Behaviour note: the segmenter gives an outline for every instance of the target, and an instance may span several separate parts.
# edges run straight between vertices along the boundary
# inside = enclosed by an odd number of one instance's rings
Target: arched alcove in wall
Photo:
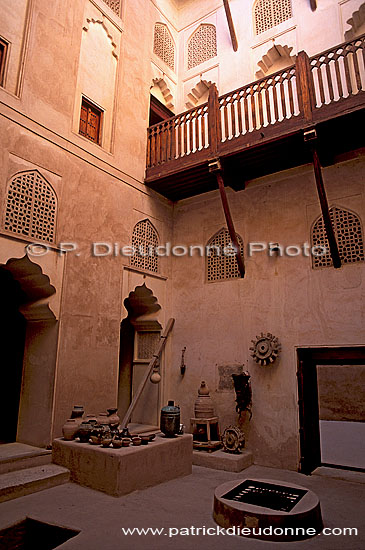
[[[157,318],[157,314],[161,309],[157,299],[149,288],[144,283],[133,290],[123,302],[128,312],[128,316],[121,322],[120,341],[119,380],[118,385],[118,409],[121,419],[126,412],[134,394],[137,390],[159,341],[162,327]],[[142,394],[131,420],[133,424],[143,424],[153,426],[158,426],[158,413],[160,385],[148,382]]]
[[[173,96],[168,84],[163,77],[158,77],[153,79],[152,83],[153,83],[149,92],[153,95],[169,109],[173,109],[174,105],[173,100]]]
[[[57,318],[47,303],[56,290],[51,284],[49,278],[38,264],[25,257],[19,258],[10,258],[7,262],[0,265],[0,288],[2,305],[0,315],[0,336],[2,359],[2,367],[1,371],[3,392],[0,401],[6,421],[2,427],[1,441],[17,441],[37,446],[44,447],[50,444],[52,439],[52,426],[53,392],[55,377],[58,334]]]

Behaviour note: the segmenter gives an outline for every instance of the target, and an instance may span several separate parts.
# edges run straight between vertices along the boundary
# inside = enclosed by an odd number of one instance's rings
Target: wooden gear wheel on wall
[[[234,426],[230,426],[225,429],[223,433],[221,438],[224,449],[224,451],[232,453],[239,453],[244,446],[245,442],[245,437],[242,431],[238,427]]]
[[[263,366],[265,366],[275,361],[278,355],[281,350],[281,346],[277,337],[276,337],[270,333],[265,334],[261,332],[261,336],[256,336],[256,340],[252,340],[253,346],[249,348],[251,352],[251,355],[256,362]]]

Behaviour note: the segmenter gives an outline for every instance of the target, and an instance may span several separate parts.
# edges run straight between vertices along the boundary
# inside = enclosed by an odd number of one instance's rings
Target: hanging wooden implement
[[[228,0],[223,0],[223,2],[227,19],[230,34],[232,43],[233,49],[236,52],[238,49],[238,43],[234,25]]]
[[[317,9],[317,0],[310,0],[310,6],[313,12],[314,11]]]

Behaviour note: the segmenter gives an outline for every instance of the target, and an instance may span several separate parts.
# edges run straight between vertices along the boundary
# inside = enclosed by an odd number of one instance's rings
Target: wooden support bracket
[[[312,159],[317,189],[325,228],[333,264],[334,268],[341,268],[341,260],[333,226],[331,219],[330,214],[326,192],[323,180],[322,171],[316,145],[317,138],[316,129],[312,129],[304,133],[304,140],[309,143],[312,154]]]
[[[238,49],[238,43],[234,25],[233,21],[229,4],[229,0],[223,0],[223,2],[227,19],[230,34],[232,43],[233,49],[236,52]]]
[[[210,162],[209,167],[209,171],[215,174],[217,179],[223,207],[228,229],[230,235],[231,241],[235,250],[237,264],[241,278],[244,278],[245,270],[239,244],[233,222],[225,189],[224,181],[222,173],[222,168],[219,159]]]

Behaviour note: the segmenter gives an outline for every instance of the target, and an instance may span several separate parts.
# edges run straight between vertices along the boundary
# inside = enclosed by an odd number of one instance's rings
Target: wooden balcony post
[[[208,125],[209,147],[213,159],[217,156],[219,145],[221,141],[221,125],[219,105],[218,92],[216,85],[214,83],[209,87],[208,108]]]
[[[312,113],[315,108],[316,103],[314,83],[310,65],[309,57],[306,52],[302,51],[298,53],[296,61],[296,67],[297,87],[299,107],[301,114],[303,112],[304,120],[308,121],[312,121]]]

